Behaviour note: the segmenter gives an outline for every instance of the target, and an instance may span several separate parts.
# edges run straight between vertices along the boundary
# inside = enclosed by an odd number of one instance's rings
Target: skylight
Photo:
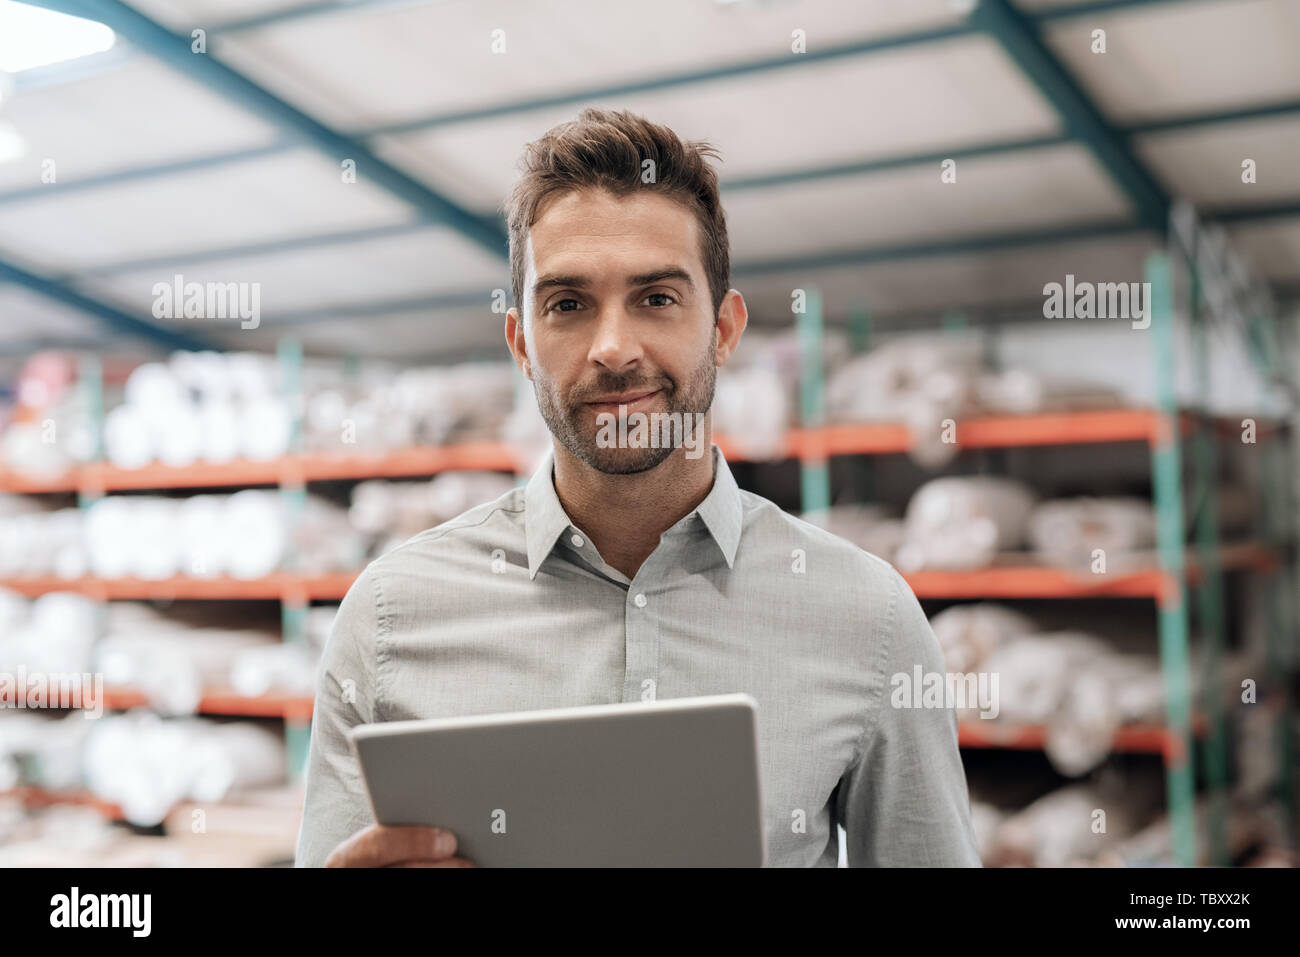
[[[32,68],[74,59],[111,49],[116,39],[111,29],[100,23],[8,0],[0,0],[0,71],[15,73]]]

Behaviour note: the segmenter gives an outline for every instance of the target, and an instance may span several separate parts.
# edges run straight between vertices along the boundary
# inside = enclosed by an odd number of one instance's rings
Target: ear
[[[727,291],[719,308],[717,327],[717,342],[715,354],[715,364],[721,367],[730,359],[747,325],[747,308],[741,294],[734,288]]]
[[[531,366],[527,351],[527,347],[523,321],[520,317],[518,307],[512,307],[506,312],[505,335],[508,347],[517,366],[528,380],[532,381]]]

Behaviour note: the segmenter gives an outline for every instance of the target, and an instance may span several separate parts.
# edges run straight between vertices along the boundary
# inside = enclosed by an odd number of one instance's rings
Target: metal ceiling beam
[[[503,261],[507,255],[506,235],[498,222],[482,219],[378,157],[361,142],[330,129],[210,55],[191,53],[191,38],[179,36],[118,0],[61,0],[50,5],[104,23],[125,39],[220,95],[317,148],[336,164],[348,159],[355,161],[358,176],[388,191],[432,221],[444,223]]]
[[[0,282],[12,283],[95,318],[112,331],[146,339],[165,349],[199,350],[213,348],[212,344],[201,337],[155,325],[144,321],[118,308],[75,290],[61,282],[36,274],[0,259]]]
[[[1045,43],[1031,20],[1005,0],[980,0],[971,14],[971,22],[991,35],[1059,113],[1067,132],[1085,146],[1131,201],[1142,225],[1162,234],[1168,228],[1170,201],[1163,188],[1133,153],[1123,135],[1107,121],[1074,79],[1061,65]]]
[[[429,224],[422,222],[411,223],[294,237],[262,243],[193,251],[169,256],[156,256],[111,262],[85,270],[86,274],[103,277],[149,269],[167,269],[174,266],[202,264],[259,255],[271,255],[323,247],[345,245],[383,238],[393,238],[428,230]],[[1295,216],[1300,217],[1300,199],[1283,201],[1273,205],[1221,208],[1210,207],[1201,211],[1207,217],[1233,223],[1247,223]],[[791,181],[804,181],[811,177],[807,170],[773,177]],[[771,185],[761,181],[767,177],[755,177],[754,188]]]

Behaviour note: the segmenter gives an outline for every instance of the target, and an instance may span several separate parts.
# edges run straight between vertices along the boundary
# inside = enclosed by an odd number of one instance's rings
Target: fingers
[[[349,837],[332,852],[326,862],[326,867],[383,867],[398,863],[419,861],[438,862],[453,858],[458,843],[452,832],[443,829],[417,826],[390,827],[379,825],[373,825]]]

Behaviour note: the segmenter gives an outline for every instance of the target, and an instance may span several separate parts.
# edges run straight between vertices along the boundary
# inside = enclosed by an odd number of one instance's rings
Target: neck
[[[685,448],[678,448],[655,468],[635,474],[607,474],[595,470],[554,441],[555,491],[565,511],[594,544],[604,560],[631,579],[658,544],[661,534],[691,512],[708,496],[714,481],[711,423],[706,419],[703,446],[706,453],[696,458],[687,458]]]

